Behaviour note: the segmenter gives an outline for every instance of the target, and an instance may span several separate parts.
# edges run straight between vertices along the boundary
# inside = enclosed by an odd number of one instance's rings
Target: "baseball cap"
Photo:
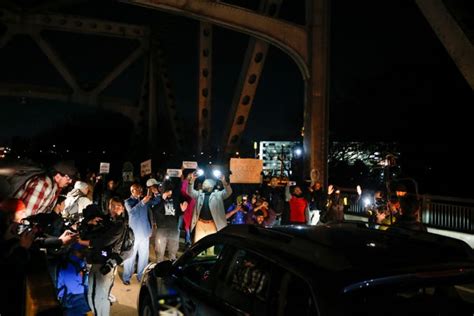
[[[67,176],[72,177],[77,173],[77,169],[76,169],[73,161],[60,161],[53,165],[53,169],[58,172],[64,175],[69,175]]]
[[[153,186],[154,185],[159,185],[158,181],[156,179],[152,178],[148,179],[146,182],[146,186],[149,187]]]

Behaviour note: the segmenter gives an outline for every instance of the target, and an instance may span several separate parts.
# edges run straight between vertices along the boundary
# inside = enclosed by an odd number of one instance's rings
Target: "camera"
[[[119,255],[115,254],[112,254],[110,258],[108,258],[104,264],[99,268],[100,272],[104,275],[108,274],[113,269],[118,265],[122,263],[123,260],[122,259]]]
[[[32,231],[33,227],[32,223],[25,219],[23,219],[19,225],[17,227],[17,234],[20,235],[21,235],[26,232]]]
[[[109,217],[105,215],[96,215],[98,216],[93,216],[88,218],[84,218],[81,223],[78,230],[80,235],[80,238],[86,240],[90,239],[95,238],[102,235],[105,231],[107,231],[111,224],[112,224]],[[88,224],[88,220],[93,218],[95,217],[99,217],[103,219],[100,221],[98,221],[96,225],[92,225]]]

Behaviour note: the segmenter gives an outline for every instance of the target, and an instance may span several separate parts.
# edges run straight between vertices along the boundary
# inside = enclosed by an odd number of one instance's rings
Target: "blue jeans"
[[[144,270],[148,264],[149,260],[149,238],[144,239],[136,239],[134,244],[134,248],[131,257],[124,261],[124,265],[123,276],[122,278],[124,282],[126,281],[130,281],[132,275],[134,271],[135,258],[138,254],[137,273],[137,277],[140,281]]]

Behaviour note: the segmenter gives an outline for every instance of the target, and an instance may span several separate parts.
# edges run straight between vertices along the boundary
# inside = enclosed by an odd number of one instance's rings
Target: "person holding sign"
[[[194,189],[194,184],[195,180],[198,176],[196,172],[190,174],[189,182],[187,191],[189,195],[197,201],[193,213],[191,224],[191,230],[194,235],[194,243],[200,239],[208,235],[219,231],[227,225],[226,216],[224,205],[224,200],[228,198],[232,193],[231,185],[226,180],[224,175],[220,174],[218,178],[223,184],[223,191],[213,191],[216,183],[214,179],[206,179],[202,185],[202,189],[198,191]]]

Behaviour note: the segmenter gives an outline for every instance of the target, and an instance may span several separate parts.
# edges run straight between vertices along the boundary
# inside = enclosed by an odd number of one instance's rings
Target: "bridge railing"
[[[426,226],[439,229],[464,233],[474,234],[474,199],[467,199],[429,195],[422,195],[421,220]],[[346,213],[355,215],[368,217],[367,212],[362,203],[352,203]],[[351,195],[350,199],[355,199]]]
[[[422,200],[422,210],[421,219],[423,223],[430,227],[466,233],[474,233],[474,199],[464,199],[451,197],[447,197],[428,195],[423,195]]]

